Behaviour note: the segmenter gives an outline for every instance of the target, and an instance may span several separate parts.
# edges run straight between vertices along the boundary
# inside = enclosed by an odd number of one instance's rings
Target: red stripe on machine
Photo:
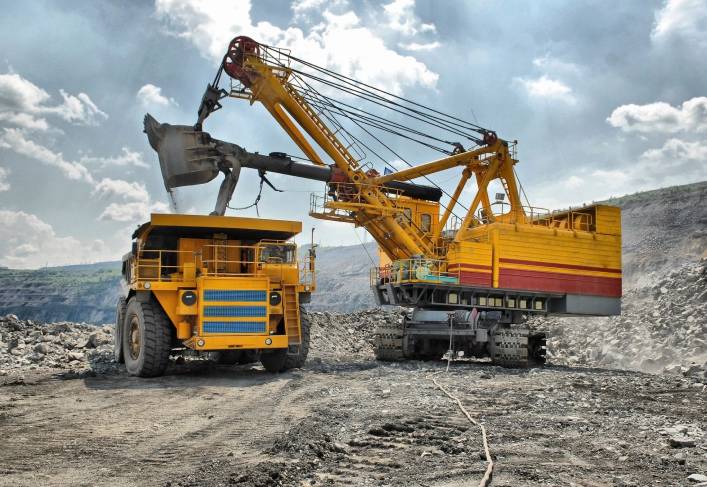
[[[491,287],[492,283],[492,274],[490,273],[470,272],[461,270],[460,273],[460,280],[461,284],[476,285],[487,287]]]
[[[522,289],[564,293],[593,295],[615,297],[622,297],[622,279],[618,277],[604,277],[576,275],[548,272],[501,268],[499,276],[499,287],[506,289]]]

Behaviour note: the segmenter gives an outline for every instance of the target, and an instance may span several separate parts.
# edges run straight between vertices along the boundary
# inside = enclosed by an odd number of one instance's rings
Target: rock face
[[[570,365],[585,365],[634,369],[649,372],[661,372],[687,375],[707,383],[707,274],[707,259],[698,263],[684,264],[653,284],[628,291],[623,298],[622,316],[607,318],[551,318],[533,319],[532,325],[549,330],[548,357],[552,363]]]
[[[104,371],[114,366],[112,348],[112,325],[97,326],[64,322],[47,324],[26,320],[20,320],[14,315],[0,316],[0,374],[5,374],[14,369],[65,369],[74,370],[90,369],[96,372]]]

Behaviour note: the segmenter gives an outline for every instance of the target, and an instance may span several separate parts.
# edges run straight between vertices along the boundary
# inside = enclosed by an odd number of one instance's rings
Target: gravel
[[[687,376],[707,384],[707,259],[700,262],[684,264],[652,285],[630,291],[624,294],[621,316],[606,318],[536,318],[531,321],[532,326],[549,330],[548,349],[548,360],[554,364],[576,366],[591,366]]]

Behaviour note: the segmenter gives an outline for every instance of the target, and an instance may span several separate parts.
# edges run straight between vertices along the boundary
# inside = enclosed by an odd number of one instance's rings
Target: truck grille
[[[211,302],[216,301],[239,302],[263,302],[267,300],[267,293],[263,290],[204,290],[204,301]]]
[[[266,329],[266,325],[264,321],[241,321],[237,322],[219,321],[205,321],[203,324],[203,329],[204,333],[222,334],[225,333],[265,333]]]
[[[204,306],[204,317],[266,317],[267,313],[267,309],[266,306]]]
[[[267,290],[239,290],[205,289],[203,293],[203,303],[202,330],[204,334],[221,334],[252,333],[263,334],[267,332]]]

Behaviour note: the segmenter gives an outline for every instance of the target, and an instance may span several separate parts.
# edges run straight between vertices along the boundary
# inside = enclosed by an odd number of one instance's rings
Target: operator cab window
[[[421,230],[426,233],[429,233],[431,229],[431,215],[429,214],[421,214],[420,218],[420,222]]]
[[[259,261],[262,263],[275,263],[273,264],[285,263],[289,264],[294,262],[295,256],[295,249],[293,245],[275,244],[265,244],[260,247]]]

